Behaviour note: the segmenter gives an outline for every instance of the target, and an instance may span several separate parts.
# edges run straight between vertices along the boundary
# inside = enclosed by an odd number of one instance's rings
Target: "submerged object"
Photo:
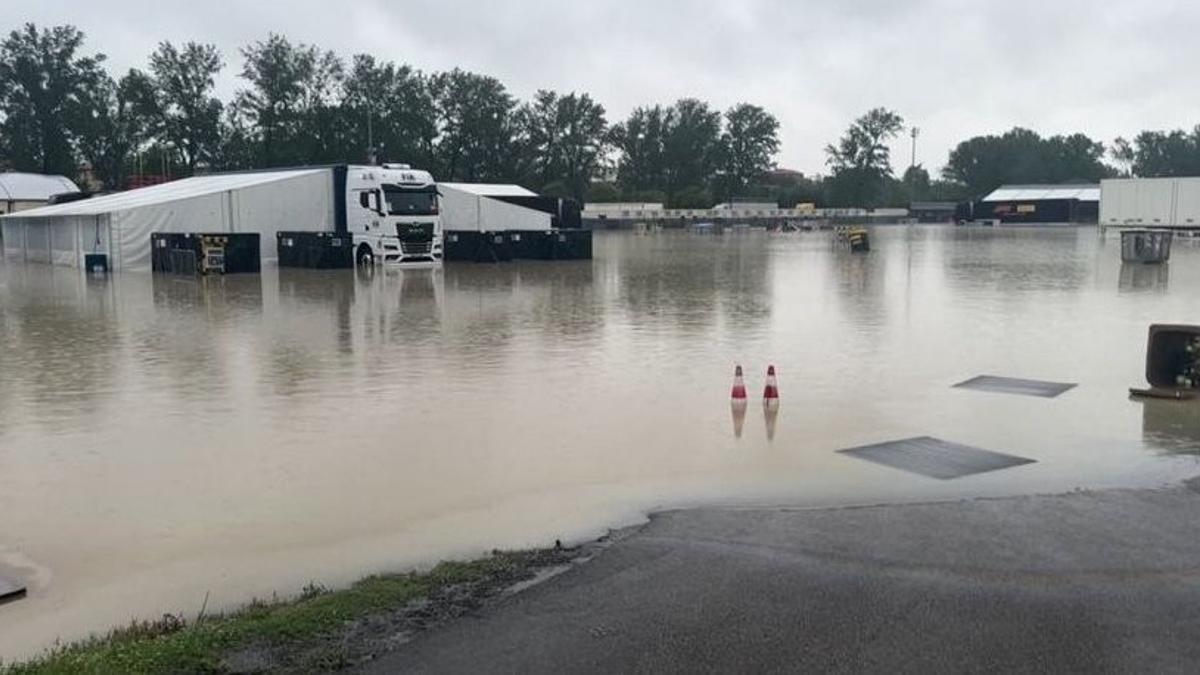
[[[1121,231],[1121,256],[1124,263],[1160,264],[1168,261],[1170,256],[1173,232],[1165,230],[1133,229]]]
[[[1176,324],[1154,324],[1149,327],[1149,332],[1146,356],[1146,379],[1150,385],[1150,389],[1130,388],[1130,394],[1137,396],[1145,396],[1157,398],[1192,399],[1200,395],[1200,326]]]
[[[869,252],[870,248],[868,231],[864,228],[852,228],[847,233],[847,239],[851,252]]]
[[[4,577],[0,577],[0,604],[3,604],[20,599],[26,596],[26,588],[15,581]]]

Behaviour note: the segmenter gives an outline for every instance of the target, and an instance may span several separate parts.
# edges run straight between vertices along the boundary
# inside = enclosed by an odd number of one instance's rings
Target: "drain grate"
[[[25,587],[20,585],[15,582],[0,576],[0,605],[24,597],[26,593]]]
[[[1063,383],[1013,378],[985,375],[981,375],[953,385],[956,388],[971,389],[990,392],[1053,398],[1075,387],[1075,383]]]
[[[1007,468],[1035,462],[1031,459],[995,452],[925,436],[839,450],[839,453],[913,473],[944,480]]]

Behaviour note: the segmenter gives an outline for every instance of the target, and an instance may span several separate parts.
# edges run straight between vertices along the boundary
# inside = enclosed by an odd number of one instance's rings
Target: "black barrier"
[[[321,269],[335,269],[352,268],[354,265],[352,239],[350,235],[325,232],[277,232],[277,252],[280,267],[291,267]]]

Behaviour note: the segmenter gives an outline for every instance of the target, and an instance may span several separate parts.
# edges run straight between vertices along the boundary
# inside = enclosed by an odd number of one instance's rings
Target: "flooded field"
[[[590,537],[659,509],[699,504],[769,503],[811,505],[1047,492],[1092,487],[1157,485],[1199,473],[1200,406],[1130,400],[1126,388],[1142,384],[1147,324],[1154,322],[1200,323],[1200,241],[1177,241],[1169,267],[1120,265],[1118,238],[1100,239],[1094,229],[1012,230],[894,227],[873,229],[873,252],[861,256],[833,248],[828,233],[729,236],[596,234],[594,262],[446,266],[445,270],[365,273],[266,269],[262,275],[195,280],[133,273],[95,281],[63,268],[0,262],[0,573],[25,580],[30,597],[0,607],[0,656],[11,658],[138,616],[198,612],[207,593],[209,610],[274,593],[294,593],[310,580],[334,586],[367,574],[487,551]],[[1034,459],[1034,463],[944,482],[840,455],[839,448],[926,435]],[[1056,399],[952,389],[952,384],[982,374],[1078,383]],[[734,363],[745,365],[752,401],[739,439],[727,399]],[[778,368],[782,401],[771,439],[758,397],[768,363]]]

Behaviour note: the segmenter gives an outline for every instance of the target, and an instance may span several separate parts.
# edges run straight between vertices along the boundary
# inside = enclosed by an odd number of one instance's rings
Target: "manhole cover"
[[[952,385],[956,388],[971,389],[992,392],[1053,398],[1075,387],[1075,383],[1062,383],[983,375]]]
[[[840,450],[839,453],[906,471],[944,480],[1032,463],[1036,460],[991,451],[929,437],[912,438]]]

